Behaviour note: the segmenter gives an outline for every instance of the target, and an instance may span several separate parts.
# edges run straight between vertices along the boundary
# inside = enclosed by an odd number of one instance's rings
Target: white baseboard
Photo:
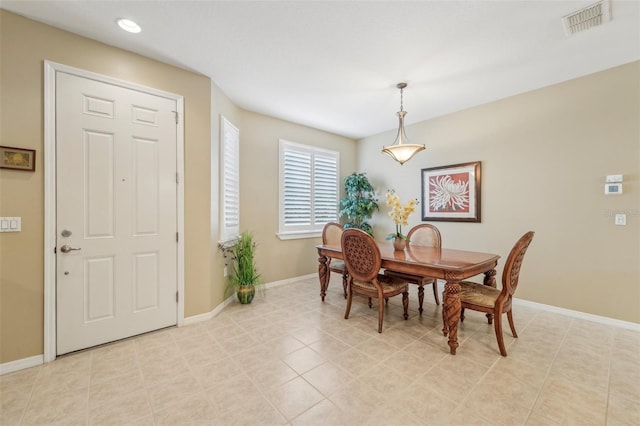
[[[0,364],[0,375],[6,374],[20,370],[36,366],[43,364],[44,360],[43,354],[34,356]]]
[[[290,284],[290,283],[306,279],[313,278],[317,278],[319,274],[315,273],[312,273],[314,274],[310,274],[282,280],[270,282],[265,284],[265,288],[271,288],[283,285]]]
[[[640,324],[607,317],[595,315],[578,311],[572,310],[520,299],[514,298],[513,300],[515,305],[530,307],[571,317],[585,320],[601,324],[638,332],[640,332]]]
[[[640,324],[592,314],[582,312],[554,306],[525,300],[523,299],[513,298],[514,305],[529,307],[559,314],[574,318],[581,319],[601,324],[629,330],[633,331],[640,332]],[[444,290],[444,281],[439,280],[438,283],[440,295]]]
[[[193,315],[195,316],[186,317],[183,322],[183,326],[185,326],[212,319],[220,313],[228,305],[233,302],[233,295],[224,300],[224,301],[211,311],[203,314]]]
[[[525,300],[514,298],[514,304],[527,307],[530,307],[571,317],[633,331],[640,332],[640,324],[586,313]],[[0,375],[5,374],[43,364],[44,359],[42,354],[1,364],[0,365]],[[208,320],[213,318],[223,311],[226,306],[233,302],[233,295],[225,300],[215,308],[209,312],[188,317],[184,319],[183,325],[189,325]],[[264,288],[271,288],[306,279],[317,277],[317,273],[266,283]],[[444,284],[439,282],[440,291]]]
[[[185,318],[183,324],[184,326],[189,325],[197,323],[202,321],[206,321],[213,318],[219,314],[226,306],[233,302],[235,296],[233,295],[226,299],[219,305],[211,311],[203,314],[200,314]],[[304,279],[312,278],[317,277],[317,274],[309,274],[307,275],[266,283],[264,285],[265,289],[273,288],[279,286],[284,285]]]

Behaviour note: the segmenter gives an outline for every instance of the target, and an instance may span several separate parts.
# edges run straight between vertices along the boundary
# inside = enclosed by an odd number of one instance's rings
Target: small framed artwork
[[[0,146],[0,168],[9,169],[28,171],[35,171],[35,159],[36,151],[34,150],[10,147],[4,146]]]
[[[465,163],[422,169],[421,173],[422,195],[422,221],[481,222],[481,161]]]

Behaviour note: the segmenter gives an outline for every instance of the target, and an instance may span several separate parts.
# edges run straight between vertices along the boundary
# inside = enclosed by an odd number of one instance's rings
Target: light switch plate
[[[0,217],[0,232],[4,233],[15,232],[21,232],[21,217]]]
[[[619,225],[622,226],[626,225],[626,214],[615,214],[615,225]]]

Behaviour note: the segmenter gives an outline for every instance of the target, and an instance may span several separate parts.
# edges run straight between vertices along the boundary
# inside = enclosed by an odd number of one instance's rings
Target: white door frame
[[[56,357],[56,257],[54,252],[56,245],[56,117],[55,113],[56,97],[56,72],[62,72],[170,99],[175,100],[178,117],[177,130],[177,151],[176,155],[178,179],[177,194],[177,230],[179,234],[177,252],[177,282],[178,300],[177,325],[182,326],[184,322],[184,113],[184,100],[182,96],[80,69],[45,60],[44,67],[44,256],[44,362],[53,361]]]

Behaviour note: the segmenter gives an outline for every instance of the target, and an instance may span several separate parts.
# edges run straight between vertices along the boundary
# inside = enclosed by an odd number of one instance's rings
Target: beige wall
[[[225,116],[240,129],[241,151],[241,228],[254,231],[260,246],[256,260],[266,283],[315,272],[318,264],[314,248],[320,238],[285,241],[277,240],[278,139],[282,138],[341,151],[341,172],[343,176],[352,172],[356,163],[356,141],[299,125],[244,111],[236,107],[209,78],[164,64],[115,48],[0,10],[1,75],[0,80],[0,144],[37,150],[36,173],[0,170],[0,216],[22,216],[23,232],[14,234],[0,234],[0,364],[40,354],[43,350],[43,226],[44,221],[43,188],[43,61],[48,60],[183,95],[185,105],[185,317],[208,313],[224,301],[226,280],[223,276],[223,260],[217,248],[219,237],[219,167],[220,115]],[[293,259],[288,263],[281,262],[283,258]]]
[[[322,242],[320,238],[288,240],[280,240],[276,235],[279,226],[278,195],[279,139],[340,151],[340,172],[342,179],[355,170],[356,158],[356,143],[350,139],[258,114],[244,111],[242,115],[240,135],[241,146],[240,151],[241,163],[240,180],[240,209],[241,213],[240,222],[241,230],[250,230],[255,236],[258,246],[256,258],[257,266],[265,282],[270,282],[317,272],[317,253],[314,246]]]
[[[384,202],[383,193],[388,188],[395,188],[404,200],[420,196],[421,168],[482,160],[482,223],[434,222],[442,232],[444,247],[491,252],[505,256],[517,239],[529,229],[537,232],[523,265],[517,298],[632,322],[640,323],[640,107],[640,63],[636,62],[592,75],[420,123],[407,127],[407,135],[415,143],[426,143],[428,148],[402,167],[380,152],[380,146],[392,143],[395,135],[392,131],[359,141],[358,162],[362,170],[367,171]],[[624,174],[624,193],[619,196],[604,196],[604,181],[607,174]],[[375,219],[376,238],[381,239],[393,229],[384,205]],[[614,226],[613,212],[627,212],[627,226]],[[418,212],[411,217],[411,226],[421,222]],[[406,108],[411,114],[411,105],[408,101]]]
[[[170,66],[35,22],[0,9],[1,77],[1,121],[0,144],[37,150],[36,173],[0,170],[0,215],[5,216],[21,216],[23,232],[0,235],[0,363],[43,354],[43,185],[43,61],[48,60],[160,89],[185,96],[185,316],[206,312],[213,309],[210,281],[210,208],[211,180],[210,155],[211,119],[210,102],[211,82],[209,78]]]

